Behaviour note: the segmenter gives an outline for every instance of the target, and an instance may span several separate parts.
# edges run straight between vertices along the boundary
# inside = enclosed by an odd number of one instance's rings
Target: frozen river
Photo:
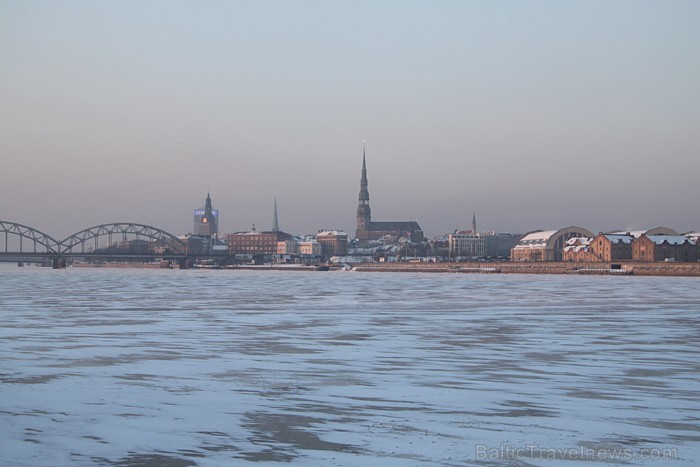
[[[0,266],[0,465],[23,466],[103,465],[109,466],[328,465],[426,466],[431,465],[696,465],[700,458],[700,278],[684,278],[314,272],[197,271],[15,268]]]

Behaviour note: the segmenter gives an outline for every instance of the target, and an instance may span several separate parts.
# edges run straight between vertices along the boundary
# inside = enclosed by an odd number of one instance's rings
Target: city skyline
[[[330,227],[354,233],[363,140],[367,140],[373,219],[417,219],[428,237],[470,226],[475,211],[480,229],[518,233],[578,224],[595,232],[667,226],[683,232],[699,229],[696,189],[700,147],[700,58],[696,52],[700,6],[694,2],[529,2],[525,4],[496,4],[489,2],[362,2],[350,4],[297,3],[125,2],[120,3],[0,1],[0,56],[4,57],[0,85],[0,219],[25,223],[62,238],[88,226],[117,221],[142,222],[176,233],[191,231],[192,213],[209,190],[220,213],[220,232],[268,228],[276,195],[282,231],[307,233]]]

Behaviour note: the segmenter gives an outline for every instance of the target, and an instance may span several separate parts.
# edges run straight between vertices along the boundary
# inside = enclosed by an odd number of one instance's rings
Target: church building
[[[371,221],[371,209],[369,203],[369,199],[368,184],[365,153],[363,149],[363,160],[361,176],[361,183],[359,195],[359,202],[357,212],[357,225],[356,236],[361,246],[365,247],[369,245],[370,241],[379,239],[386,236],[390,236],[398,238],[405,237],[409,237],[413,242],[417,243],[423,241],[423,232],[417,221]]]

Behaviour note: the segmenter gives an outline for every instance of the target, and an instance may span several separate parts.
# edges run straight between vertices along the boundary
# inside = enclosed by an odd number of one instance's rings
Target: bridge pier
[[[178,260],[178,268],[182,270],[187,269],[191,269],[193,265],[193,260],[188,258],[184,259],[182,259]]]
[[[66,262],[64,258],[54,258],[52,261],[52,265],[53,269],[65,269],[66,267]]]

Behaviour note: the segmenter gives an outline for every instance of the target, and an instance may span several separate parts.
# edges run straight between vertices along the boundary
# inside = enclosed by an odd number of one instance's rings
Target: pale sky
[[[363,143],[365,139],[373,220],[418,220],[429,237],[469,226],[475,211],[479,228],[514,233],[579,225],[594,231],[664,226],[683,231],[700,229],[700,7],[699,1],[257,1],[0,1],[0,219],[27,224],[59,238],[97,224],[128,221],[151,224],[176,234],[192,231],[192,211],[203,204],[208,190],[221,214],[220,232],[271,228],[274,196],[278,199],[280,228],[293,234],[312,233],[324,227],[354,232]]]

